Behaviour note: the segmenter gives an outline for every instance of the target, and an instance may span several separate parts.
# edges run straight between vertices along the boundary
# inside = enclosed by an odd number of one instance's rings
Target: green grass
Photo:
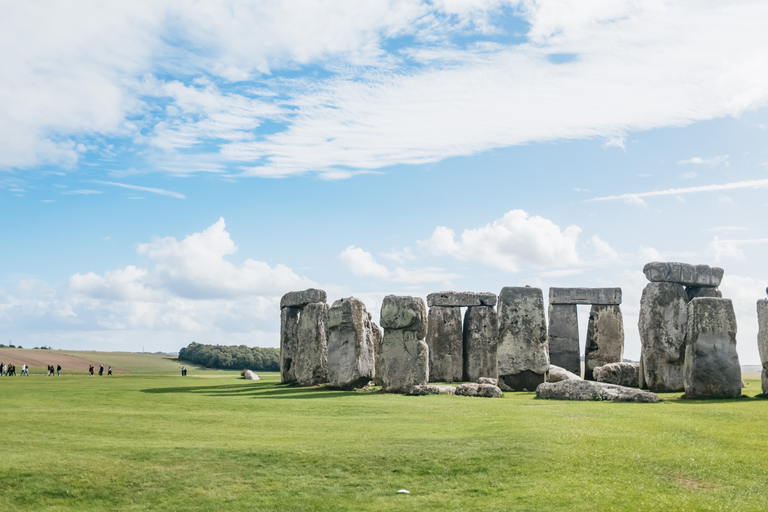
[[[232,375],[238,372],[223,370],[207,369],[178,360],[175,355],[164,354],[121,352],[75,351],[63,350],[59,351],[51,351],[54,353],[59,352],[105,363],[105,369],[108,364],[125,370],[132,374],[152,374],[175,375],[180,373],[180,366],[186,366],[190,372],[203,372],[207,375]]]
[[[279,384],[277,374],[266,374],[257,383],[231,378],[212,379],[135,375],[49,379],[42,376],[0,379],[0,509],[51,510],[469,510],[765,510],[768,499],[768,400],[752,398],[714,401],[685,401],[670,393],[660,404],[580,403],[535,400],[532,393],[507,393],[502,400],[443,396],[411,397],[370,392],[339,392],[323,388],[297,388]],[[747,395],[759,393],[759,382],[748,381]],[[410,495],[397,494],[398,489],[409,489]]]

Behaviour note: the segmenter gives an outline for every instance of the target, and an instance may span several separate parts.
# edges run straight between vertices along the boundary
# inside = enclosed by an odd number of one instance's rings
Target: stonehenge
[[[363,387],[375,378],[375,357],[374,336],[372,332],[372,322],[364,304],[358,299],[352,297],[335,301],[328,311],[328,317],[326,322],[327,332],[327,362],[328,380],[331,386],[342,389],[351,389]]]
[[[618,305],[595,305],[590,310],[585,350],[584,380],[594,380],[593,371],[597,367],[612,363],[622,362],[624,349],[624,334],[622,313]]]
[[[594,376],[596,381],[628,387],[639,388],[639,365],[636,363],[611,363],[606,365],[601,366],[594,368]]]
[[[634,388],[599,382],[583,380],[565,380],[555,383],[543,383],[536,390],[536,397],[540,399],[547,399],[577,401],[608,401],[654,403],[659,402],[659,397],[655,394]]]
[[[544,310],[542,289],[527,287],[504,287],[499,296],[498,318],[499,328],[499,338],[497,350],[497,357],[499,386],[502,390],[509,391],[535,390],[538,385],[544,382],[549,368],[549,360],[547,340],[547,328]]]
[[[467,308],[464,319],[463,330],[463,347],[464,355],[462,376],[464,381],[476,381],[482,377],[496,378],[497,372],[498,319],[496,312],[492,306],[473,306]]]
[[[453,382],[462,380],[464,352],[463,341],[461,311],[459,307],[437,306],[429,307],[428,319],[427,336],[426,340],[430,353],[429,370],[431,382]]]
[[[768,396],[768,299],[762,299],[757,301],[758,331],[758,345],[762,368],[761,376],[762,386],[762,393]]]
[[[386,392],[399,393],[406,393],[415,385],[427,385],[429,377],[429,349],[425,341],[427,316],[424,301],[420,298],[405,296],[388,295],[383,299],[380,322],[385,331],[381,343],[381,354],[382,390]]]
[[[301,291],[287,292],[281,299],[280,370],[281,382],[296,382],[302,385],[312,385],[327,381],[327,352],[325,332],[325,315],[327,311],[326,292],[318,289],[308,289]]]

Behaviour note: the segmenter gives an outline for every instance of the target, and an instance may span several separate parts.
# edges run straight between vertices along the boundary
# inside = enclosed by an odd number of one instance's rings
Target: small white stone
[[[400,490],[398,490],[397,493],[405,494],[409,494],[410,492],[408,490],[402,489]]]

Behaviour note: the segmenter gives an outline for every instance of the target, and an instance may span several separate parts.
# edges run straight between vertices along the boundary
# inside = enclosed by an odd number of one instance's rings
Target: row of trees
[[[225,369],[249,369],[255,371],[279,371],[279,349],[273,348],[250,347],[243,345],[235,346],[210,345],[193,342],[180,350],[178,358],[180,360],[210,368]]]

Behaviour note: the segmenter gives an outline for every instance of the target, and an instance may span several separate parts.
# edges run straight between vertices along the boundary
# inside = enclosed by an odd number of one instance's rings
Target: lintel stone
[[[427,297],[427,302],[429,307],[437,306],[458,307],[489,306],[495,306],[497,301],[497,295],[489,292],[465,292],[443,291],[430,294]]]
[[[572,304],[595,305],[620,305],[622,301],[622,293],[621,288],[549,288],[549,304]]]
[[[310,288],[302,291],[294,291],[286,293],[281,299],[280,305],[281,309],[288,307],[303,307],[312,303],[327,303],[327,293],[323,290]]]

